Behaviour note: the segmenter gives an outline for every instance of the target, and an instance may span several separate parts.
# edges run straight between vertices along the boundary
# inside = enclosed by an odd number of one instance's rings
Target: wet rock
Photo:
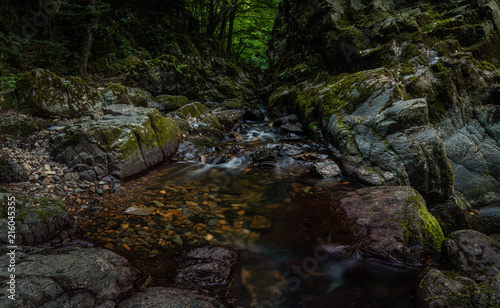
[[[70,77],[60,78],[48,70],[36,69],[23,74],[17,82],[15,92],[21,108],[22,109],[33,115],[45,117],[58,116],[68,118],[75,118],[84,115],[89,115],[98,116],[102,114],[102,102],[100,96],[96,90],[90,87],[78,77]]]
[[[126,299],[120,302],[118,306],[120,308],[158,307],[195,307],[218,308],[222,308],[227,307],[227,305],[216,299],[191,290],[185,290],[174,288],[152,287],[154,288],[148,288],[141,292],[133,294]]]
[[[289,144],[281,144],[278,153],[281,156],[296,156],[302,153],[302,149],[298,146]]]
[[[280,127],[280,131],[284,134],[292,133],[293,134],[299,134],[301,135],[305,133],[302,124],[298,123],[294,124],[285,124],[281,126]]]
[[[441,244],[444,239],[442,231],[437,221],[427,210],[425,202],[421,195],[411,187],[373,187],[360,189],[350,193],[346,193],[341,197],[339,207],[340,211],[339,215],[344,215],[353,231],[360,242],[354,246],[363,253],[385,259],[399,260],[399,262],[421,262],[428,254],[435,255],[441,250]]]
[[[265,119],[265,114],[261,111],[257,109],[253,109],[246,111],[243,115],[243,120],[257,122],[264,121]]]
[[[242,110],[246,109],[248,108],[248,104],[245,100],[241,99],[226,99],[219,105],[222,107],[227,109]]]
[[[229,131],[230,130],[242,119],[244,111],[240,110],[224,110],[216,113],[215,114],[219,122],[225,131]]]
[[[331,161],[329,162],[323,162],[317,163],[310,167],[310,171],[314,174],[322,178],[331,178],[336,177],[341,175],[341,171],[337,164],[335,162]]]
[[[470,277],[476,280],[482,277],[492,278],[500,273],[500,244],[490,238],[486,235],[477,231],[471,230],[461,230],[452,233],[443,243],[443,256],[446,263],[456,271],[467,277]]]
[[[283,125],[290,124],[295,124],[299,123],[299,117],[296,115],[291,115],[283,117],[282,117],[275,120],[272,124],[275,127],[279,127]]]
[[[12,106],[12,101],[14,101],[14,97],[13,92],[0,92],[0,111],[3,110],[7,109]]]
[[[73,305],[80,307],[93,307],[109,301],[114,301],[121,295],[132,289],[134,281],[139,277],[139,272],[130,266],[126,260],[112,252],[103,249],[71,247],[45,251],[35,248],[20,247],[16,256],[18,260],[16,268],[16,301],[9,300],[5,297],[0,298],[0,305],[7,308],[14,307],[74,307]],[[4,268],[0,273],[0,278],[6,282],[10,273]],[[3,252],[0,260],[4,265],[9,263],[7,253]]]
[[[277,157],[275,152],[271,150],[261,150],[251,154],[251,156],[253,161],[258,162],[276,162]]]
[[[486,234],[500,234],[500,207],[486,207],[488,208],[483,208],[479,210],[479,218]]]
[[[219,286],[226,285],[229,281],[232,271],[238,260],[238,252],[231,248],[225,247],[203,247],[201,248],[196,248],[183,253],[183,255],[180,259],[176,280],[180,285],[184,285],[190,287],[193,283],[200,286]]]
[[[63,162],[79,171],[87,170],[85,176],[87,180],[101,179],[106,176],[110,175],[121,180],[129,178],[164,162],[175,155],[180,137],[180,132],[173,120],[164,118],[157,110],[127,105],[113,105],[106,108],[106,114],[101,120],[93,121],[83,121],[68,127],[55,138],[55,147],[56,159]],[[89,170],[91,165],[102,166],[98,169]],[[94,162],[87,164],[89,160]]]
[[[14,204],[16,211],[15,223],[16,229],[15,243],[19,245],[30,245],[42,244],[55,234],[73,226],[74,222],[70,218],[66,210],[66,206],[59,200],[46,198],[42,199],[38,199],[17,193],[11,192],[0,192],[0,243],[5,244],[9,244],[8,230],[8,207]]]
[[[250,228],[257,229],[266,229],[270,228],[271,224],[271,220],[265,216],[257,215],[253,217],[250,226]]]
[[[133,206],[135,207],[130,207],[125,210],[125,213],[131,215],[144,216],[148,216],[154,213],[156,209],[157,208],[151,207],[137,207]]]

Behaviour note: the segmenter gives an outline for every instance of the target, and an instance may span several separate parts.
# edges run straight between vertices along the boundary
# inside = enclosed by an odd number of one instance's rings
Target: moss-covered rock
[[[428,269],[422,274],[422,278],[416,291],[416,302],[419,307],[500,307],[500,244],[482,233],[470,230],[461,230],[453,233],[443,242],[442,261],[442,269]]]
[[[183,96],[164,95],[160,95],[160,96],[155,97],[155,102],[159,104],[162,111],[167,112],[174,111],[188,104],[189,104],[189,100],[187,97]]]
[[[201,53],[191,43],[189,48],[194,55],[198,55],[194,59],[177,51],[171,54],[166,54],[137,66],[133,69],[126,82],[130,85],[137,85],[156,95],[167,93],[174,95],[184,95],[192,99],[204,101],[221,101],[226,98],[234,98],[238,97],[249,98],[256,98],[255,93],[260,85],[257,75],[249,71],[244,71],[228,60],[207,53],[206,58],[198,57]]]
[[[50,236],[64,228],[70,226],[71,222],[64,203],[57,199],[36,199],[18,193],[10,192],[0,192],[0,232],[1,230],[0,241],[3,244],[11,244],[8,239],[15,239],[16,245],[31,245],[40,244],[46,241]],[[9,213],[15,212],[14,219],[16,231],[14,237],[9,237],[9,226],[12,225]]]
[[[198,119],[205,111],[205,107],[202,103],[196,102],[195,103],[191,103],[184,106],[176,110],[173,114],[183,119],[185,119],[189,117],[197,118]]]
[[[36,69],[23,74],[17,82],[15,93],[19,103],[20,108],[33,115],[44,117],[60,116],[66,118],[75,118],[87,114],[98,115],[102,114],[102,102],[100,96],[96,90],[88,86],[82,79],[75,77],[60,78],[48,70]]]
[[[110,174],[121,179],[126,179],[137,175],[157,165],[166,161],[175,155],[181,135],[180,131],[174,120],[163,117],[157,110],[127,105],[112,105],[105,109],[106,115],[101,120],[83,121],[68,128],[55,140],[56,146],[57,159],[61,160],[79,171],[84,171],[83,176],[95,179],[100,178]],[[91,161],[91,166],[87,163]]]
[[[417,191],[410,187],[374,187],[361,189],[342,195],[340,202],[340,210],[349,223],[354,238],[358,237],[357,249],[368,255],[375,256],[384,259],[398,260],[403,263],[421,262],[427,255],[438,256],[444,236],[438,221],[428,212],[425,201]]]
[[[139,107],[148,107],[148,104],[153,101],[152,95],[148,92],[144,90],[137,88],[133,88],[124,86],[118,83],[110,83],[104,88],[100,88],[101,94],[105,103],[108,105],[117,104],[124,104],[133,105]]]
[[[13,92],[0,92],[0,111],[7,109],[13,106],[14,96],[13,97]]]

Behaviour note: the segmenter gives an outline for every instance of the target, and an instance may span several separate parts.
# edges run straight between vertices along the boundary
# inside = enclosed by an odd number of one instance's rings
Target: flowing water
[[[346,178],[319,179],[311,175],[309,167],[316,160],[323,160],[329,156],[324,148],[304,138],[276,134],[266,123],[242,125],[239,133],[233,133],[216,148],[201,150],[189,144],[181,144],[177,160],[136,180],[122,185],[123,193],[108,195],[103,198],[100,208],[89,209],[82,225],[87,239],[125,256],[144,273],[143,286],[164,285],[169,283],[156,273],[158,258],[165,260],[164,254],[187,246],[224,245],[236,248],[240,254],[240,260],[229,286],[216,293],[235,307],[413,307],[410,291],[420,270],[412,268],[400,267],[379,261],[346,254],[343,246],[335,243],[334,235],[316,232],[325,223],[329,224],[334,222],[310,219],[311,212],[303,205],[305,200],[309,203],[328,203],[335,192],[352,190],[362,186]]]

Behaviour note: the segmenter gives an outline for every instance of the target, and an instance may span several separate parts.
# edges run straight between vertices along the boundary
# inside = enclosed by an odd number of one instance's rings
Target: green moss
[[[404,206],[403,217],[400,219],[399,224],[403,228],[405,240],[405,244],[411,247],[419,244],[416,243],[424,243],[423,251],[433,255],[441,251],[441,245],[445,238],[441,228],[436,218],[429,213],[425,205],[425,201],[421,195],[414,191],[414,195],[407,199]],[[412,215],[409,213],[415,213]]]
[[[186,119],[189,114],[193,117],[196,118],[200,118],[201,114],[205,113],[205,109],[204,105],[198,102],[194,102],[196,103],[191,103],[186,105],[179,109],[174,112],[175,114],[184,119]]]
[[[223,101],[220,106],[229,109],[237,109],[239,110],[248,108],[248,104],[245,100],[239,99],[228,99]]]

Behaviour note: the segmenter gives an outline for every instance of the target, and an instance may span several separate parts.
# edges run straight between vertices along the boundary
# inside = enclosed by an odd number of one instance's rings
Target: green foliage
[[[280,1],[274,0],[230,0],[220,1],[221,5],[218,7],[214,7],[214,1],[204,0],[187,0],[188,6],[191,11],[200,24],[200,32],[210,35],[215,35],[222,39],[221,44],[226,44],[231,45],[230,49],[234,58],[239,61],[244,61],[264,69],[268,68],[268,59],[266,53],[271,36],[278,5]],[[224,8],[235,8],[234,28],[231,36],[226,34],[227,26],[222,26],[229,18],[227,13],[224,14]],[[214,18],[221,19],[223,16],[223,21],[219,23],[215,29],[214,33],[210,33],[211,19]],[[225,42],[227,36],[232,38],[231,42]]]

